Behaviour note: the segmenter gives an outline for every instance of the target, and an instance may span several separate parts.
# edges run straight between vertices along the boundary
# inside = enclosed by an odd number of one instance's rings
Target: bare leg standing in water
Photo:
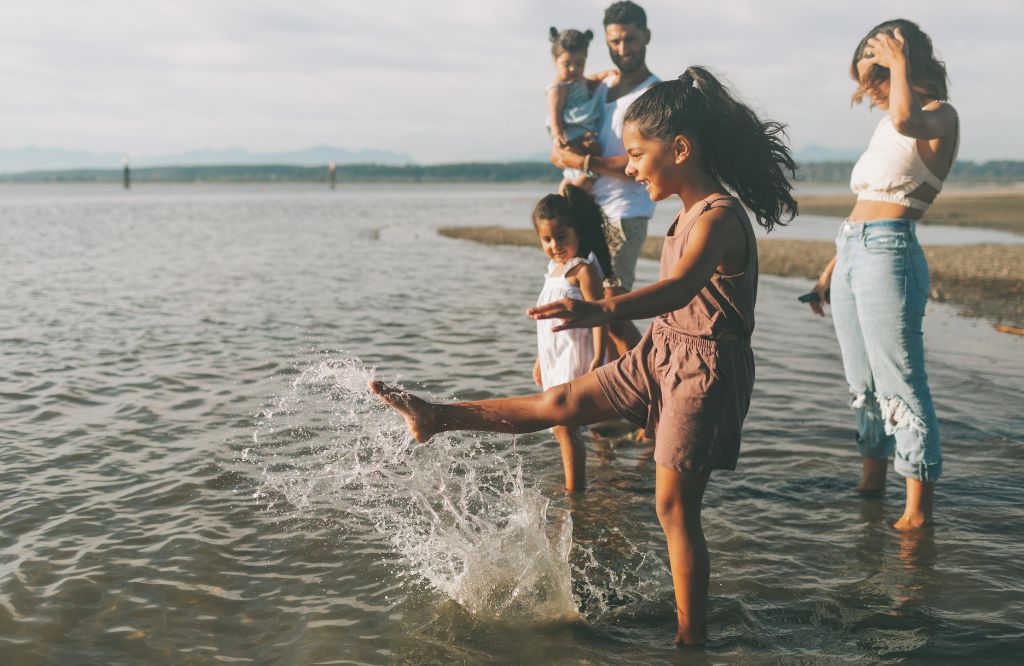
[[[707,601],[710,573],[710,558],[701,523],[702,498],[710,475],[710,470],[692,474],[683,474],[658,465],[656,469],[656,511],[666,537],[674,586],[677,614],[677,632],[674,643],[687,645],[700,644],[706,640],[707,624]]]

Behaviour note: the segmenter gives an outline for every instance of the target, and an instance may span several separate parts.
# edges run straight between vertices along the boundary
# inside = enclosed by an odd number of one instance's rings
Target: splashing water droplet
[[[382,405],[367,387],[375,373],[353,357],[322,355],[310,363],[290,384],[287,390],[260,414],[246,458],[259,466],[263,481],[257,495],[270,509],[283,501],[299,514],[329,507],[371,524],[409,564],[409,572],[475,614],[532,621],[578,618],[577,601],[573,595],[569,558],[572,542],[572,520],[568,511],[549,506],[549,500],[524,484],[521,460],[514,446],[499,447],[463,433],[437,435],[425,446],[413,443],[400,416]]]

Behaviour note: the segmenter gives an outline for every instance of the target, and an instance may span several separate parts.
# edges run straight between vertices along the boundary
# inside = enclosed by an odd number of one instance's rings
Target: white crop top
[[[887,113],[879,122],[866,150],[857,161],[851,173],[850,187],[857,196],[857,201],[864,200],[889,202],[924,211],[930,206],[931,202],[909,196],[923,184],[928,184],[938,192],[943,188],[943,181],[926,166],[917,150],[917,139],[903,135],[896,131]],[[955,162],[958,146],[955,146],[953,158]]]

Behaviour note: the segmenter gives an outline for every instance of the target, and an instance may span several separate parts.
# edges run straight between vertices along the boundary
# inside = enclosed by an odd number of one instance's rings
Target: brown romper
[[[748,410],[754,379],[754,361],[750,345],[758,278],[757,245],[749,219],[739,202],[731,196],[712,200],[689,219],[684,219],[681,229],[678,216],[665,237],[660,268],[660,279],[665,279],[681,255],[694,221],[713,208],[727,208],[739,218],[747,236],[748,261],[744,272],[729,276],[715,273],[695,297],[682,308],[657,317],[634,350],[597,370],[597,380],[611,403],[622,416],[645,428],[646,434],[655,438],[654,459],[658,465],[679,472],[693,473],[711,469],[736,469],[742,424]]]

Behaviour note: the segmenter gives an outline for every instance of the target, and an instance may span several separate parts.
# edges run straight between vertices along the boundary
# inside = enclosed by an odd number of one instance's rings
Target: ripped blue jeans
[[[923,481],[935,481],[941,474],[942,463],[938,425],[925,370],[922,324],[930,288],[928,265],[915,235],[915,223],[909,220],[892,219],[860,223],[843,222],[837,238],[837,259],[831,282],[831,300],[833,320],[842,354],[845,375],[853,397],[851,404],[856,416],[858,448],[863,458],[886,459],[895,453],[894,469],[902,476]]]

